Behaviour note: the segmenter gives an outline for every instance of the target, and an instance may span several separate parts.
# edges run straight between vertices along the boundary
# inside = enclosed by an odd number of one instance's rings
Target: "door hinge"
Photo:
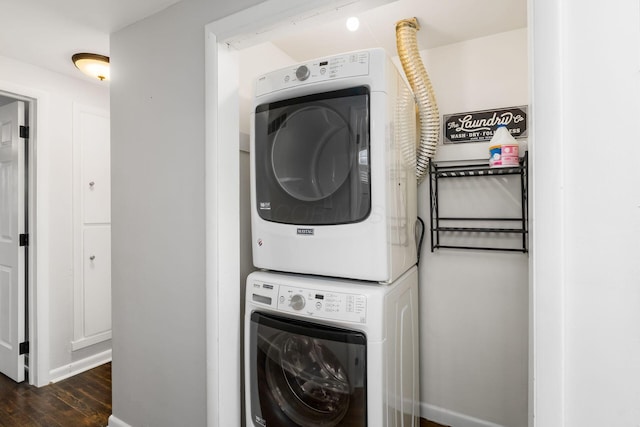
[[[29,352],[29,343],[30,342],[26,341],[19,344],[19,355],[28,354]]]
[[[20,234],[19,237],[19,246],[29,246],[29,234]]]
[[[27,126],[20,126],[19,129],[19,134],[20,138],[28,139],[29,137],[29,127]]]

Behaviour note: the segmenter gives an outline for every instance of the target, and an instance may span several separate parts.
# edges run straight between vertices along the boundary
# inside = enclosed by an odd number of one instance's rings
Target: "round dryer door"
[[[296,199],[303,201],[318,201],[335,193],[345,182],[351,171],[353,161],[357,156],[357,146],[353,140],[348,122],[337,110],[325,105],[308,105],[295,110],[287,116],[274,137],[271,158],[274,175],[284,191]]]
[[[321,225],[355,223],[367,218],[371,210],[370,170],[369,159],[369,90],[363,86],[278,101],[257,106],[255,111],[254,138],[254,159],[255,206],[261,218],[268,221],[290,224]]]
[[[308,426],[331,427],[342,425],[357,426],[366,426],[366,403],[365,376],[366,354],[364,337],[360,332],[349,331],[258,313],[252,313],[251,364],[250,368],[252,418],[260,425],[284,427]]]

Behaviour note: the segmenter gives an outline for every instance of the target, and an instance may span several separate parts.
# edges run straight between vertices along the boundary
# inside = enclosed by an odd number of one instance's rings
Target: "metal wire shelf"
[[[442,248],[459,249],[528,252],[528,152],[525,153],[518,166],[499,168],[490,168],[487,163],[474,163],[442,164],[431,162],[429,171],[430,179],[430,215],[431,251]],[[439,183],[440,179],[501,176],[502,175],[518,175],[520,179],[521,208],[519,217],[440,217],[439,212]],[[522,235],[521,246],[516,248],[499,246],[448,244],[441,242],[445,233],[454,233],[472,235],[479,233],[483,235],[514,234]],[[500,223],[502,226],[460,226],[461,223],[478,221]],[[518,223],[518,227],[508,227],[507,224]],[[456,225],[450,225],[454,221]]]

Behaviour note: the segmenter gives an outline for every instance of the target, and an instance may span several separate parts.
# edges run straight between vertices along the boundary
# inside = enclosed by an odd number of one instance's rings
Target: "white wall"
[[[49,189],[49,201],[44,210],[48,212],[46,220],[49,243],[47,249],[49,278],[42,271],[38,279],[42,285],[48,283],[50,300],[49,306],[40,308],[45,312],[48,307],[49,315],[48,322],[50,335],[49,366],[51,380],[75,368],[74,364],[110,349],[111,343],[106,342],[74,352],[70,349],[73,338],[73,277],[72,178],[73,103],[109,111],[109,97],[108,86],[90,83],[80,79],[76,79],[4,57],[0,57],[0,91],[9,88],[19,94],[37,93],[46,99],[46,108],[38,111],[47,128],[42,130],[44,138],[38,138],[38,147],[46,147],[49,154],[45,164],[39,165],[41,171],[46,171],[45,181]]]
[[[423,245],[420,269],[421,313],[421,394],[424,414],[437,421],[455,423],[466,417],[511,427],[527,426],[528,300],[528,255],[520,253],[500,253],[441,249],[431,253],[428,231]],[[423,58],[437,96],[440,115],[529,104],[528,83],[527,29],[522,29],[424,51]],[[455,215],[481,216],[489,210],[505,216],[517,216],[519,207],[519,181],[513,180],[509,183],[497,179],[481,180],[441,184],[440,191]],[[438,146],[437,159],[488,159],[488,142]],[[419,215],[429,225],[429,183],[427,178],[419,187]],[[456,199],[448,197],[447,190],[454,191]]]
[[[534,74],[534,102],[538,102],[536,121],[536,174],[550,176],[549,182],[540,177],[539,197],[552,193],[559,203],[554,219],[540,213],[541,228],[552,221],[558,225],[540,229],[539,240],[542,244],[556,243],[554,253],[560,265],[540,254],[535,272],[546,273],[547,280],[536,282],[534,309],[535,357],[534,374],[537,379],[534,407],[540,411],[538,426],[559,425],[570,427],[599,425],[634,426],[640,422],[640,277],[640,170],[637,166],[640,150],[634,126],[640,116],[640,5],[634,1],[618,1],[606,4],[596,1],[564,0],[560,9],[553,0],[537,3],[534,25],[535,69],[541,72]],[[559,337],[538,333],[552,328],[558,331]],[[562,399],[559,405],[548,400],[559,395]],[[549,38],[549,27],[556,36]],[[546,114],[549,110],[556,113],[553,117]],[[550,158],[551,149],[557,157]]]
[[[253,4],[258,0],[243,0],[232,2],[185,0],[161,12],[114,34],[111,39],[112,76],[111,91],[112,149],[112,226],[113,336],[113,414],[110,426],[203,426],[207,423],[205,288],[205,79],[204,25]]]

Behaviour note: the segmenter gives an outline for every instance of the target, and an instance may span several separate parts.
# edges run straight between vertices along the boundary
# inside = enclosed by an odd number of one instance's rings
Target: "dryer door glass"
[[[256,207],[262,219],[283,223],[313,225],[321,225],[351,223],[365,219],[370,211],[369,128],[369,91],[365,86],[324,93],[260,105],[256,108],[255,121],[255,161]]]
[[[345,330],[253,312],[251,318],[250,356],[251,394],[251,420],[257,425],[288,427],[303,426],[332,427],[337,426],[366,426],[366,338],[361,332]]]

